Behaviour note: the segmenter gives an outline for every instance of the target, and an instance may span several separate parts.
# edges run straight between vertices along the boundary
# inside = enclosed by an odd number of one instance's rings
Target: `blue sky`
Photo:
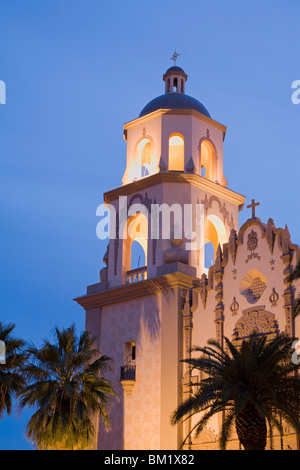
[[[253,197],[260,202],[257,214],[265,223],[272,216],[277,227],[288,225],[294,244],[300,241],[300,223],[298,213],[298,193],[300,134],[300,106],[292,103],[292,82],[300,78],[298,45],[300,5],[298,1],[256,0],[251,2],[187,0],[108,2],[100,0],[2,0],[0,4],[0,79],[6,83],[6,104],[0,106],[1,321],[16,323],[15,335],[39,345],[55,325],[66,327],[75,322],[80,332],[84,327],[84,312],[72,299],[85,293],[85,286],[98,281],[106,244],[96,238],[96,208],[102,201],[103,192],[119,186],[125,167],[126,146],[123,137],[123,124],[136,117],[148,101],[164,92],[163,74],[172,63],[170,59],[175,47],[181,54],[177,62],[189,76],[186,92],[201,101],[214,119],[228,127],[224,148],[224,171],[230,188],[246,196],[248,205]],[[0,421],[0,449],[27,449],[31,446],[24,437],[24,425],[29,416],[28,412]],[[241,224],[252,214],[246,208],[240,215]]]

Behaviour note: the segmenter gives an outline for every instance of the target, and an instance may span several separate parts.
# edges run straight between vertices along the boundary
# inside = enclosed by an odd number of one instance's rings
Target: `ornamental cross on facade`
[[[252,208],[252,218],[255,218],[256,217],[255,212],[255,207],[260,205],[260,203],[256,202],[258,203],[255,203],[255,199],[252,199],[252,203],[246,207],[248,208]]]

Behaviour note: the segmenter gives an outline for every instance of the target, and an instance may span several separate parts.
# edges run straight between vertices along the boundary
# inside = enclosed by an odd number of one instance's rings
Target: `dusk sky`
[[[293,243],[300,244],[299,198],[300,106],[292,103],[292,82],[300,79],[299,54],[299,29],[300,5],[297,0],[208,1],[172,0],[144,2],[134,0],[107,2],[100,0],[0,0],[0,80],[6,84],[6,104],[0,105],[1,320],[17,324],[13,334],[39,346],[45,337],[50,337],[54,326],[69,327],[74,321],[80,333],[84,328],[84,311],[72,299],[86,293],[86,285],[97,283],[107,243],[96,237],[96,209],[103,201],[103,192],[120,186],[125,167],[126,144],[123,138],[123,124],[135,118],[149,101],[164,92],[163,74],[173,63],[170,58],[175,48],[180,55],[177,63],[188,75],[186,92],[204,104],[213,119],[228,127],[224,147],[224,171],[229,188],[247,197],[245,207],[240,216],[240,225],[251,216],[251,210],[246,208],[253,198],[260,202],[255,214],[265,223],[272,216],[277,227],[288,225]],[[19,416],[14,413],[0,421],[0,449],[31,449],[25,437],[24,426],[31,413],[26,411]]]

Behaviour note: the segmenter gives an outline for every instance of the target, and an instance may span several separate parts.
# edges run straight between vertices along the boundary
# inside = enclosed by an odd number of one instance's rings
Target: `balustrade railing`
[[[130,364],[132,365],[127,365],[121,366],[120,380],[122,381],[126,380],[135,381],[136,377],[136,369],[135,365]]]
[[[147,279],[147,267],[143,267],[135,269],[126,272],[126,284],[131,284],[139,282]]]

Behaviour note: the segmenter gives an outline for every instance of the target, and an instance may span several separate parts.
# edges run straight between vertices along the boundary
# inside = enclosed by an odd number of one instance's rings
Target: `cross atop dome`
[[[169,59],[172,60],[174,61],[174,66],[176,66],[176,61],[180,54],[176,52],[176,49],[175,49],[173,54],[171,58]]]
[[[192,109],[197,111],[205,116],[211,118],[210,114],[203,104],[196,99],[186,94],[185,86],[188,76],[182,68],[177,65],[173,65],[167,69],[167,70],[163,75],[163,79],[165,83],[165,93],[151,100],[142,110],[139,116],[139,118],[159,109],[175,109],[179,110],[181,109],[188,110]],[[176,59],[179,54],[175,51],[173,56],[174,64]],[[175,52],[177,55],[175,59]]]

